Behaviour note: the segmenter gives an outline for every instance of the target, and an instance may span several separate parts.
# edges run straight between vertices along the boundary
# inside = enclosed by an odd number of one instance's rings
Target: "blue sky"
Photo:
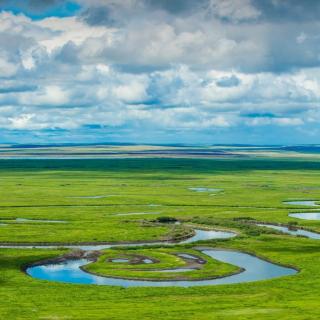
[[[39,20],[54,16],[55,17],[68,17],[76,15],[81,8],[81,7],[78,3],[70,1],[40,0],[33,1],[13,0],[9,0],[5,1],[0,1],[1,9],[3,11],[9,11],[15,14],[19,14],[21,13],[29,17],[34,20]]]
[[[315,0],[123,0],[78,0],[72,1],[50,0],[0,0],[0,143],[127,142],[141,143],[246,144],[287,144],[318,143],[320,134],[320,19],[320,2]]]

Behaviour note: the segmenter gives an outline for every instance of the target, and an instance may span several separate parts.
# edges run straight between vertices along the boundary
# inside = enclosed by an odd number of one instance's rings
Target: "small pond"
[[[155,262],[151,260],[152,259],[144,258],[142,261],[143,263],[148,264],[152,264]]]
[[[184,253],[180,253],[178,254],[177,255],[177,256],[188,259],[194,260],[198,260],[199,258],[190,254]]]
[[[284,201],[283,204],[290,205],[307,206],[318,207],[319,205],[317,204],[318,200],[300,200],[298,201]]]
[[[188,189],[192,191],[204,193],[202,192],[219,192],[223,190],[221,189],[215,188],[199,187],[189,187]]]
[[[231,232],[227,231],[204,230],[203,230],[195,230],[196,232],[196,234],[192,237],[185,240],[181,242],[182,244],[195,242],[197,241],[215,239],[224,239],[231,238],[236,236],[236,233]]]
[[[111,262],[116,263],[127,263],[131,260],[123,258],[122,258],[115,258],[117,259],[112,259]]]
[[[290,213],[289,216],[295,218],[307,220],[320,220],[320,212],[307,212],[305,213]]]

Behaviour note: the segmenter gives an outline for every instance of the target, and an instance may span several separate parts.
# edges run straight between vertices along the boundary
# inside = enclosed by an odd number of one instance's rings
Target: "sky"
[[[0,143],[86,143],[105,142],[211,144],[310,144],[320,143],[320,1],[316,0],[86,0],[63,1],[58,0],[0,0]]]

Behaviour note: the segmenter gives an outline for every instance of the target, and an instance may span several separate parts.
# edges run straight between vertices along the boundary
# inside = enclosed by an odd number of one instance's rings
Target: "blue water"
[[[320,220],[320,212],[311,212],[309,213],[290,213],[289,216],[295,218],[307,220]],[[287,201],[283,202],[284,204],[293,205],[298,205],[314,207],[319,207],[320,205],[316,203],[319,201],[317,200],[305,200],[301,201]]]
[[[304,236],[308,238],[315,239],[320,239],[320,234],[318,233],[313,232],[301,229],[292,230],[287,227],[283,226],[279,226],[270,224],[257,224],[258,226],[270,228],[292,235],[299,236]]]
[[[152,264],[155,262],[150,259],[146,258],[142,260],[143,263],[148,264]]]
[[[189,281],[148,281],[138,280],[118,279],[93,275],[82,270],[81,267],[91,262],[87,259],[69,260],[63,263],[54,263],[47,265],[43,265],[30,267],[25,271],[32,277],[45,280],[69,283],[80,284],[113,285],[125,287],[157,286],[158,287],[178,286],[182,287],[239,283],[243,282],[263,280],[281,276],[295,274],[297,271],[293,269],[280,266],[270,263],[248,254],[235,251],[208,249],[199,249],[199,251],[213,258],[224,262],[229,263],[244,269],[241,273],[217,279]],[[229,238],[237,235],[231,232],[222,231],[202,230],[196,229],[194,236],[179,243],[192,243],[197,241],[221,238]],[[119,245],[92,245],[64,246],[68,248],[76,248],[84,250],[100,250],[112,247],[121,246]],[[12,246],[8,245],[0,247],[7,248],[56,248],[60,246]],[[152,243],[131,243],[126,246],[152,245]],[[163,244],[163,242],[158,242],[158,244]],[[186,258],[189,254],[184,254]],[[173,244],[168,242],[168,245]]]
[[[195,230],[196,232],[196,234],[192,237],[185,240],[181,242],[183,244],[190,243],[203,240],[218,239],[225,239],[235,237],[236,235],[235,233],[226,231],[203,230]]]
[[[310,212],[308,213],[290,213],[289,216],[295,218],[307,220],[320,220],[320,212]]]
[[[160,244],[170,245],[177,244],[172,242],[158,241],[160,242],[149,242],[151,243],[145,242],[138,243],[118,244],[105,244],[83,245],[24,245],[0,245],[0,248],[14,248],[31,249],[35,248],[40,249],[49,249],[62,248],[79,249],[87,251],[94,250],[102,250],[107,249],[112,247],[127,246],[140,246]],[[197,241],[215,239],[219,239],[230,238],[236,236],[236,234],[231,232],[194,229],[195,235],[190,238],[178,243],[192,243]]]
[[[115,258],[117,259],[112,259],[111,262],[116,263],[128,263],[129,261],[129,259],[125,259],[119,258],[120,259]]]
[[[282,203],[289,205],[295,205],[310,206],[315,207],[320,206],[315,202],[318,202],[318,200],[302,200],[300,201],[285,201]]]
[[[67,223],[66,221],[60,220],[52,220],[36,219],[19,218],[16,218],[16,221],[19,222],[30,222],[47,223]]]
[[[219,192],[223,190],[221,189],[214,188],[198,187],[191,187],[187,189],[190,189],[188,190],[199,192]]]
[[[177,253],[177,256],[188,259],[194,260],[198,260],[199,258],[190,254],[183,253],[179,253],[178,255]]]
[[[119,279],[94,275],[84,271],[80,268],[91,262],[85,259],[74,260],[70,260],[64,263],[60,263],[30,267],[26,271],[30,276],[39,279],[66,283],[79,284],[89,284],[115,286],[128,287],[185,287],[230,284],[248,282],[270,279],[278,277],[292,275],[298,272],[294,269],[280,266],[263,260],[243,252],[209,249],[202,249],[201,252],[215,259],[240,267],[245,270],[237,274],[216,279],[206,280],[184,281],[174,280],[176,281],[153,281],[137,280]]]

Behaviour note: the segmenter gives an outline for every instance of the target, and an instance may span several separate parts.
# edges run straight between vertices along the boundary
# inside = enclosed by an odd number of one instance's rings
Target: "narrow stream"
[[[289,216],[295,218],[307,220],[320,220],[320,212],[306,212],[304,213],[290,213]]]
[[[191,187],[187,188],[191,191],[200,192],[200,193],[209,192],[219,192],[223,190],[221,189],[215,188],[199,187]]]
[[[298,201],[284,201],[283,204],[290,205],[309,206],[314,207],[318,207],[319,205],[317,204],[318,200],[300,200]]]
[[[53,220],[37,219],[20,218],[16,218],[15,221],[18,222],[22,223],[27,222],[44,223],[67,223],[67,221],[59,220]]]
[[[303,236],[308,238],[320,240],[320,234],[318,233],[305,230],[297,228],[295,229],[289,229],[289,228],[285,226],[281,226],[269,224],[257,224],[258,226],[270,228],[280,231],[287,234],[298,236]]]
[[[65,245],[61,244],[57,245],[9,245],[11,244],[5,245],[0,245],[0,248],[10,248],[33,249],[33,248],[40,249],[55,249],[60,248],[79,249],[87,251],[96,250],[100,250],[107,249],[112,247],[127,246],[138,246],[153,245],[162,244],[171,245],[178,244],[193,243],[197,241],[207,240],[214,239],[224,239],[234,237],[236,236],[236,233],[231,232],[227,231],[220,231],[206,230],[194,229],[195,233],[192,237],[177,243],[170,241],[146,242],[131,243],[107,244],[97,244],[87,245],[83,244],[75,245]]]

